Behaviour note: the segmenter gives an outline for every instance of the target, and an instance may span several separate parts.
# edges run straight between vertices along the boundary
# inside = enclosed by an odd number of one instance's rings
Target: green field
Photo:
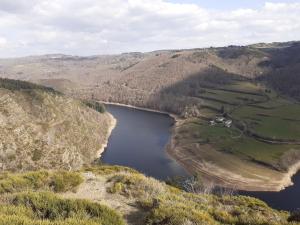
[[[214,116],[219,113],[221,108],[224,108],[226,112],[230,112],[242,106],[250,104],[257,104],[267,102],[270,98],[269,94],[265,93],[265,88],[261,85],[254,84],[248,81],[233,81],[232,83],[225,85],[220,86],[204,87],[199,91],[193,97],[197,98],[202,102],[202,106],[206,106],[215,112]],[[211,119],[211,114],[207,115],[203,110],[203,115]]]
[[[180,132],[182,138],[186,140],[186,143],[190,143],[209,144],[213,145],[217,150],[227,153],[236,155],[244,159],[257,162],[271,166],[277,169],[281,169],[281,165],[279,164],[279,160],[285,152],[293,150],[300,150],[300,145],[276,145],[262,142],[250,137],[243,134],[236,128],[227,128],[221,125],[211,126],[206,121],[199,119],[192,119],[186,121],[181,127]]]
[[[300,140],[300,105],[296,104],[286,104],[288,105],[283,105],[272,108],[267,109],[259,108],[255,106],[248,106],[242,107],[236,110],[232,114],[232,116],[237,119],[244,121],[247,125],[249,129],[253,131],[260,136],[269,138],[273,139],[294,140]]]
[[[273,90],[268,89],[262,84],[251,83],[250,81],[233,81],[232,83],[221,86],[203,88],[196,97],[203,100],[203,106],[208,106],[208,108],[203,107],[202,112],[202,119],[189,119],[179,128],[179,135],[184,143],[189,143],[210,144],[217,150],[238,156],[243,159],[249,160],[281,170],[286,169],[282,164],[288,165],[288,162],[282,163],[282,157],[291,152],[300,152],[300,104],[291,101],[280,96]],[[213,120],[217,116],[223,114],[228,119],[233,119],[233,125],[229,129],[222,124],[210,125],[209,120]]]

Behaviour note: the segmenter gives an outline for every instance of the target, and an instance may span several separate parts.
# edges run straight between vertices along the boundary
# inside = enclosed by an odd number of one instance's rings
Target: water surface
[[[165,151],[165,147],[169,140],[171,133],[171,129],[174,121],[170,116],[163,114],[135,109],[121,106],[107,105],[106,108],[117,120],[117,124],[110,137],[108,145],[103,154],[101,160],[105,163],[117,165],[128,166],[133,168],[149,176],[152,176],[158,179],[167,179],[168,177],[181,176],[186,176],[184,169],[174,160],[169,157]]]
[[[270,206],[273,208],[277,209],[282,210],[292,211],[300,208],[300,173],[299,173],[293,177],[293,181],[294,185],[287,188],[279,192],[244,192],[242,191],[238,193],[249,196],[258,198],[264,201]]]
[[[117,125],[110,137],[108,146],[103,154],[102,161],[109,164],[128,166],[136,169],[141,172],[158,179],[164,180],[169,177],[180,176],[188,176],[183,169],[177,162],[169,157],[165,151],[165,147],[171,135],[171,128],[174,123],[173,119],[167,115],[151,112],[129,108],[121,106],[107,105],[106,108],[117,120]],[[280,192],[247,192],[241,191],[239,194],[255,197],[264,201],[270,206],[277,209],[286,210],[294,210],[300,207],[300,173],[292,178],[295,185],[287,188]]]

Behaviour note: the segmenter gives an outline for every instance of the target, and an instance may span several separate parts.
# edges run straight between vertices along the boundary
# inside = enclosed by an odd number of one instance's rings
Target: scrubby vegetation
[[[16,174],[10,173],[2,173],[0,176],[0,225],[15,225],[19,224],[26,225],[76,225],[80,224],[89,225],[124,225],[125,223],[119,214],[105,206],[85,200],[75,200],[63,199],[53,193],[63,193],[69,191],[74,192],[84,180],[80,172],[55,171],[38,171]]]
[[[89,100],[91,101],[86,100],[85,99],[84,104],[93,109],[101,113],[104,113],[106,110],[104,105],[96,101]]]
[[[84,200],[76,200],[62,199],[49,192],[42,192],[36,193],[30,192],[26,192],[20,194],[9,196],[6,204],[0,205],[0,224],[11,225],[21,224],[24,225],[31,225],[35,224],[44,225],[85,225],[123,225],[125,224],[120,215],[107,207]]]
[[[287,224],[286,220],[287,216],[286,214],[282,213],[280,218],[277,217],[276,212],[269,208],[262,202],[258,200],[239,196],[240,197],[226,196],[222,197],[212,196],[199,196],[188,194],[182,194],[175,193],[173,194],[169,194],[153,200],[144,202],[142,204],[146,209],[150,210],[150,212],[146,219],[146,224],[168,224],[172,225],[191,224],[246,224],[253,224],[257,225],[270,224]]]
[[[110,165],[103,165],[99,166],[93,166],[87,167],[87,166],[82,169],[83,172],[93,172],[94,174],[101,175],[109,175],[114,173],[127,172],[131,174],[138,174],[139,172],[131,168],[122,166]]]
[[[0,194],[9,193],[14,193],[27,190],[52,190],[55,192],[64,192],[74,190],[83,182],[83,178],[81,177],[80,173],[76,172],[58,171],[59,172],[39,171],[34,172],[22,173],[4,173],[0,174]]]
[[[129,225],[202,225],[293,225],[297,225],[297,213],[280,212],[269,207],[263,202],[254,198],[224,194],[218,195],[200,193],[189,193],[183,190],[154,179],[145,176],[132,169],[124,167],[103,165],[84,168],[79,172],[53,171],[40,171],[17,174],[1,174],[0,179],[1,192],[0,197],[0,224],[7,225],[94,225],[126,225],[124,218],[136,218],[126,220]],[[85,192],[90,189],[97,190],[102,188],[107,187],[96,196],[92,195],[87,199],[81,199],[82,187]],[[105,205],[112,206],[114,210],[97,202],[103,198]],[[126,210],[129,203],[136,211]],[[66,198],[66,192],[72,193],[72,198]],[[126,214],[121,215],[118,210]]]
[[[0,78],[0,88],[2,88],[14,91],[27,90],[40,90],[50,92],[50,93],[61,94],[60,92],[56,91],[52,88],[39,85],[23,81],[10,79],[2,78]]]
[[[141,174],[124,171],[125,172],[112,173],[107,180],[111,185],[107,192],[114,194],[120,194],[129,198],[134,198],[145,213],[144,224],[153,225],[166,225],[201,224],[205,225],[214,224],[259,225],[279,225],[288,224],[289,213],[285,212],[279,212],[270,208],[263,202],[254,198],[240,196],[224,195],[200,194],[188,193],[175,187],[169,186],[154,179],[148,178]]]

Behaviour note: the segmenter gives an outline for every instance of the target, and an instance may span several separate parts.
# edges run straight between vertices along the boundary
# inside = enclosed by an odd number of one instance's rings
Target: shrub
[[[125,223],[119,214],[105,206],[84,200],[78,200],[62,199],[49,192],[41,192],[37,193],[29,192],[15,195],[10,197],[8,203],[0,205],[0,225],[125,225]]]
[[[108,189],[109,192],[113,194],[116,193],[120,193],[124,191],[124,187],[123,183],[119,182],[117,182],[113,184],[113,186]]]
[[[52,88],[39,85],[31,83],[24,81],[10,79],[4,78],[0,78],[0,88],[3,88],[14,91],[15,90],[41,90],[46,91],[51,93],[60,94],[62,94],[56,91]]]
[[[30,172],[17,174],[6,173],[0,174],[0,194],[7,193],[12,193],[19,192],[30,189],[35,190],[41,189],[44,190],[53,190],[56,192],[60,192],[69,191],[74,189],[84,181],[80,174],[75,172],[59,171],[55,172],[39,171],[34,172]]]
[[[108,165],[98,165],[100,166],[87,167],[82,170],[85,172],[93,172],[94,174],[103,175],[109,175],[117,173],[124,172],[135,174],[137,174],[139,173],[135,170],[131,168],[127,167],[120,166]]]
[[[81,177],[79,173],[74,172],[60,171],[62,172],[55,173],[52,178],[50,185],[53,189],[55,192],[64,192],[75,189],[77,187],[83,182],[83,178]]]
[[[181,225],[188,221],[189,221],[193,224],[197,224],[209,225],[216,224],[213,218],[209,214],[209,213],[203,210],[198,210],[187,204],[184,204],[175,200],[167,201],[161,199],[155,203],[149,214],[146,219],[146,225],[154,225],[158,224],[165,225]]]
[[[131,196],[139,199],[143,199],[155,196],[162,194],[166,192],[166,185],[152,178],[145,177],[144,175],[136,173],[128,173],[124,172],[126,173],[121,173],[112,177],[108,181],[113,183],[113,184],[109,191],[112,192],[116,191],[117,192],[122,194],[128,197]]]
[[[32,159],[33,161],[37,161],[41,159],[42,155],[42,151],[39,149],[35,149],[33,152]]]
[[[89,107],[101,113],[105,113],[106,111],[105,106],[102,104],[96,101],[84,101],[84,104]]]
[[[299,209],[294,211],[293,211],[288,219],[288,221],[293,222],[291,221],[296,222],[300,222],[300,210]]]
[[[214,210],[212,213],[213,216],[215,220],[216,220],[222,223],[229,224],[235,224],[236,220],[237,219],[233,217],[229,212],[222,210]]]
[[[0,217],[0,225],[99,225],[99,223],[97,222],[84,220],[78,219],[67,219],[67,220],[51,222],[46,220],[42,220],[28,219],[27,217],[23,217],[7,215],[6,216]]]

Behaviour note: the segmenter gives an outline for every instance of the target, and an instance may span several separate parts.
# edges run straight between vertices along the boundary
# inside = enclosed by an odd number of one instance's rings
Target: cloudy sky
[[[300,0],[273,0],[267,1],[259,0],[158,0],[0,0],[0,57],[9,57],[40,54],[59,53],[83,55],[108,54],[135,51],[149,51],[161,49],[173,49],[246,44],[261,42],[300,40]]]

